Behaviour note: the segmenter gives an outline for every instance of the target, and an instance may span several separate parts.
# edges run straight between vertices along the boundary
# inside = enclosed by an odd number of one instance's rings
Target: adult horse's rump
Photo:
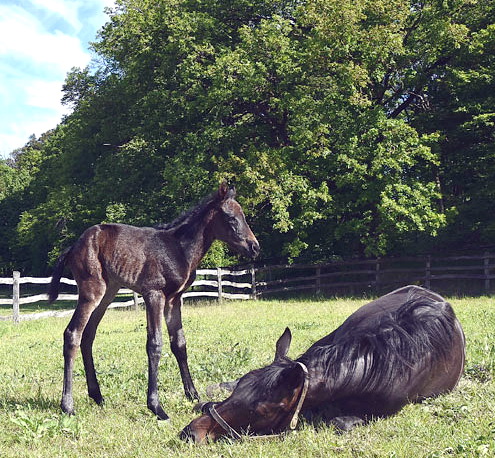
[[[450,305],[438,294],[416,286],[406,286],[366,304],[349,317],[339,328],[315,343],[294,362],[286,356],[290,345],[291,335],[288,327],[277,343],[275,360],[271,365],[248,373],[238,381],[231,396],[221,403],[203,405],[204,415],[192,421],[181,433],[182,439],[191,439],[199,443],[225,436],[237,437],[241,434],[262,435],[282,432],[297,420],[298,407],[308,419],[319,417],[345,431],[372,418],[387,416],[396,413],[408,402],[414,402],[449,391],[457,384],[464,367],[465,341],[462,329]]]
[[[181,317],[181,296],[194,280],[196,268],[214,240],[220,239],[237,251],[250,257],[256,257],[259,252],[259,244],[247,223],[241,207],[235,200],[235,191],[222,184],[217,192],[211,195],[196,207],[169,224],[152,228],[142,228],[118,224],[100,224],[87,229],[73,246],[62,255],[55,269],[49,291],[50,301],[54,301],[58,294],[60,280],[65,266],[70,269],[77,283],[79,295],[77,307],[64,333],[64,380],[61,406],[63,411],[70,414],[74,412],[72,390],[73,364],[77,349],[81,347],[89,395],[99,404],[103,402],[94,367],[92,348],[96,330],[107,308],[120,288],[124,286],[141,294],[145,300],[147,316],[148,391],[147,405],[161,419],[169,418],[160,405],[157,387],[158,367],[162,346],[162,318],[164,314],[170,338],[171,349],[178,363],[186,395],[191,399],[199,398],[188,369],[186,346]]]

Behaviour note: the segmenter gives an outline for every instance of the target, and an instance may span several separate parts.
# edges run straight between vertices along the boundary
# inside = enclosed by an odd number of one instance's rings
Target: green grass
[[[415,405],[409,405],[393,417],[358,428],[347,434],[337,435],[331,427],[302,423],[297,431],[281,439],[235,442],[225,441],[200,447],[178,440],[178,432],[194,418],[192,404],[185,399],[176,362],[168,348],[164,348],[160,369],[160,393],[165,409],[172,419],[170,423],[157,421],[146,407],[147,362],[145,349],[146,319],[143,311],[108,311],[100,327],[95,344],[95,360],[106,404],[101,408],[87,397],[81,358],[76,361],[74,393],[77,416],[69,417],[60,413],[59,404],[62,381],[62,334],[68,318],[53,318],[21,323],[0,322],[0,457],[57,457],[61,456],[122,457],[144,456],[219,457],[383,457],[493,456],[495,452],[495,307],[491,298],[451,299],[467,335],[468,355],[465,375],[453,393]],[[292,328],[293,340],[290,356],[296,357],[314,341],[334,329],[366,300],[335,299],[316,301],[269,301],[227,302],[205,306],[186,306],[183,313],[191,370],[197,387],[202,395],[210,383],[232,379],[272,361],[275,342],[287,325]]]

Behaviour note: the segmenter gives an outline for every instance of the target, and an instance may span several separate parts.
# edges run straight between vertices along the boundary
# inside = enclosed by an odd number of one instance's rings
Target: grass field
[[[164,348],[160,369],[160,393],[165,409],[172,419],[171,423],[157,421],[146,407],[147,362],[145,348],[146,324],[144,311],[109,311],[102,322],[95,343],[95,361],[106,402],[104,407],[97,406],[87,396],[81,357],[77,357],[74,392],[77,416],[69,417],[61,414],[59,407],[62,379],[62,334],[68,318],[53,318],[21,323],[0,322],[0,457],[57,457],[62,456],[107,457],[296,457],[393,457],[495,456],[495,306],[493,298],[450,299],[467,335],[468,355],[465,375],[453,393],[415,405],[409,405],[394,417],[378,421],[339,436],[330,426],[301,423],[297,431],[282,438],[233,443],[228,440],[198,447],[178,440],[178,432],[194,418],[192,404],[185,399],[176,362],[168,348]],[[225,302],[221,305],[186,306],[183,313],[192,375],[201,394],[210,383],[232,379],[272,361],[275,341],[288,324],[294,334],[290,356],[296,357],[314,341],[334,329],[366,300],[335,299],[331,300]]]

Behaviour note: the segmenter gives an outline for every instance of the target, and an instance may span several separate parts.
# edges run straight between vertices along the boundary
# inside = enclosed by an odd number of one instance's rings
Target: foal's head
[[[208,403],[202,406],[203,415],[186,426],[181,433],[181,438],[185,440],[192,440],[197,443],[202,443],[208,440],[216,440],[223,436],[236,436],[241,434],[260,435],[279,433],[287,429],[294,415],[299,400],[304,387],[306,374],[302,366],[286,357],[291,338],[290,331],[287,329],[278,341],[275,360],[271,365],[251,372],[240,379],[231,396],[224,401],[218,404]],[[214,413],[209,409],[214,405]],[[229,426],[222,425],[222,421]]]
[[[260,248],[258,241],[247,223],[242,209],[240,205],[235,199],[236,192],[234,188],[229,188],[227,184],[223,183],[219,188],[216,198],[218,212],[214,219],[212,232],[214,237],[226,243],[233,249],[249,257],[254,258],[259,254]]]

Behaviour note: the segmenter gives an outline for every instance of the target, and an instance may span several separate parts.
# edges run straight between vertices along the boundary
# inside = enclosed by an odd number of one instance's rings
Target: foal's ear
[[[229,184],[225,181],[223,181],[220,185],[218,191],[218,195],[220,199],[221,200],[225,200],[229,198],[235,198],[236,192],[235,187],[233,186],[229,186]]]
[[[278,340],[276,344],[275,361],[286,357],[288,353],[292,338],[290,329],[287,327],[284,332]]]

